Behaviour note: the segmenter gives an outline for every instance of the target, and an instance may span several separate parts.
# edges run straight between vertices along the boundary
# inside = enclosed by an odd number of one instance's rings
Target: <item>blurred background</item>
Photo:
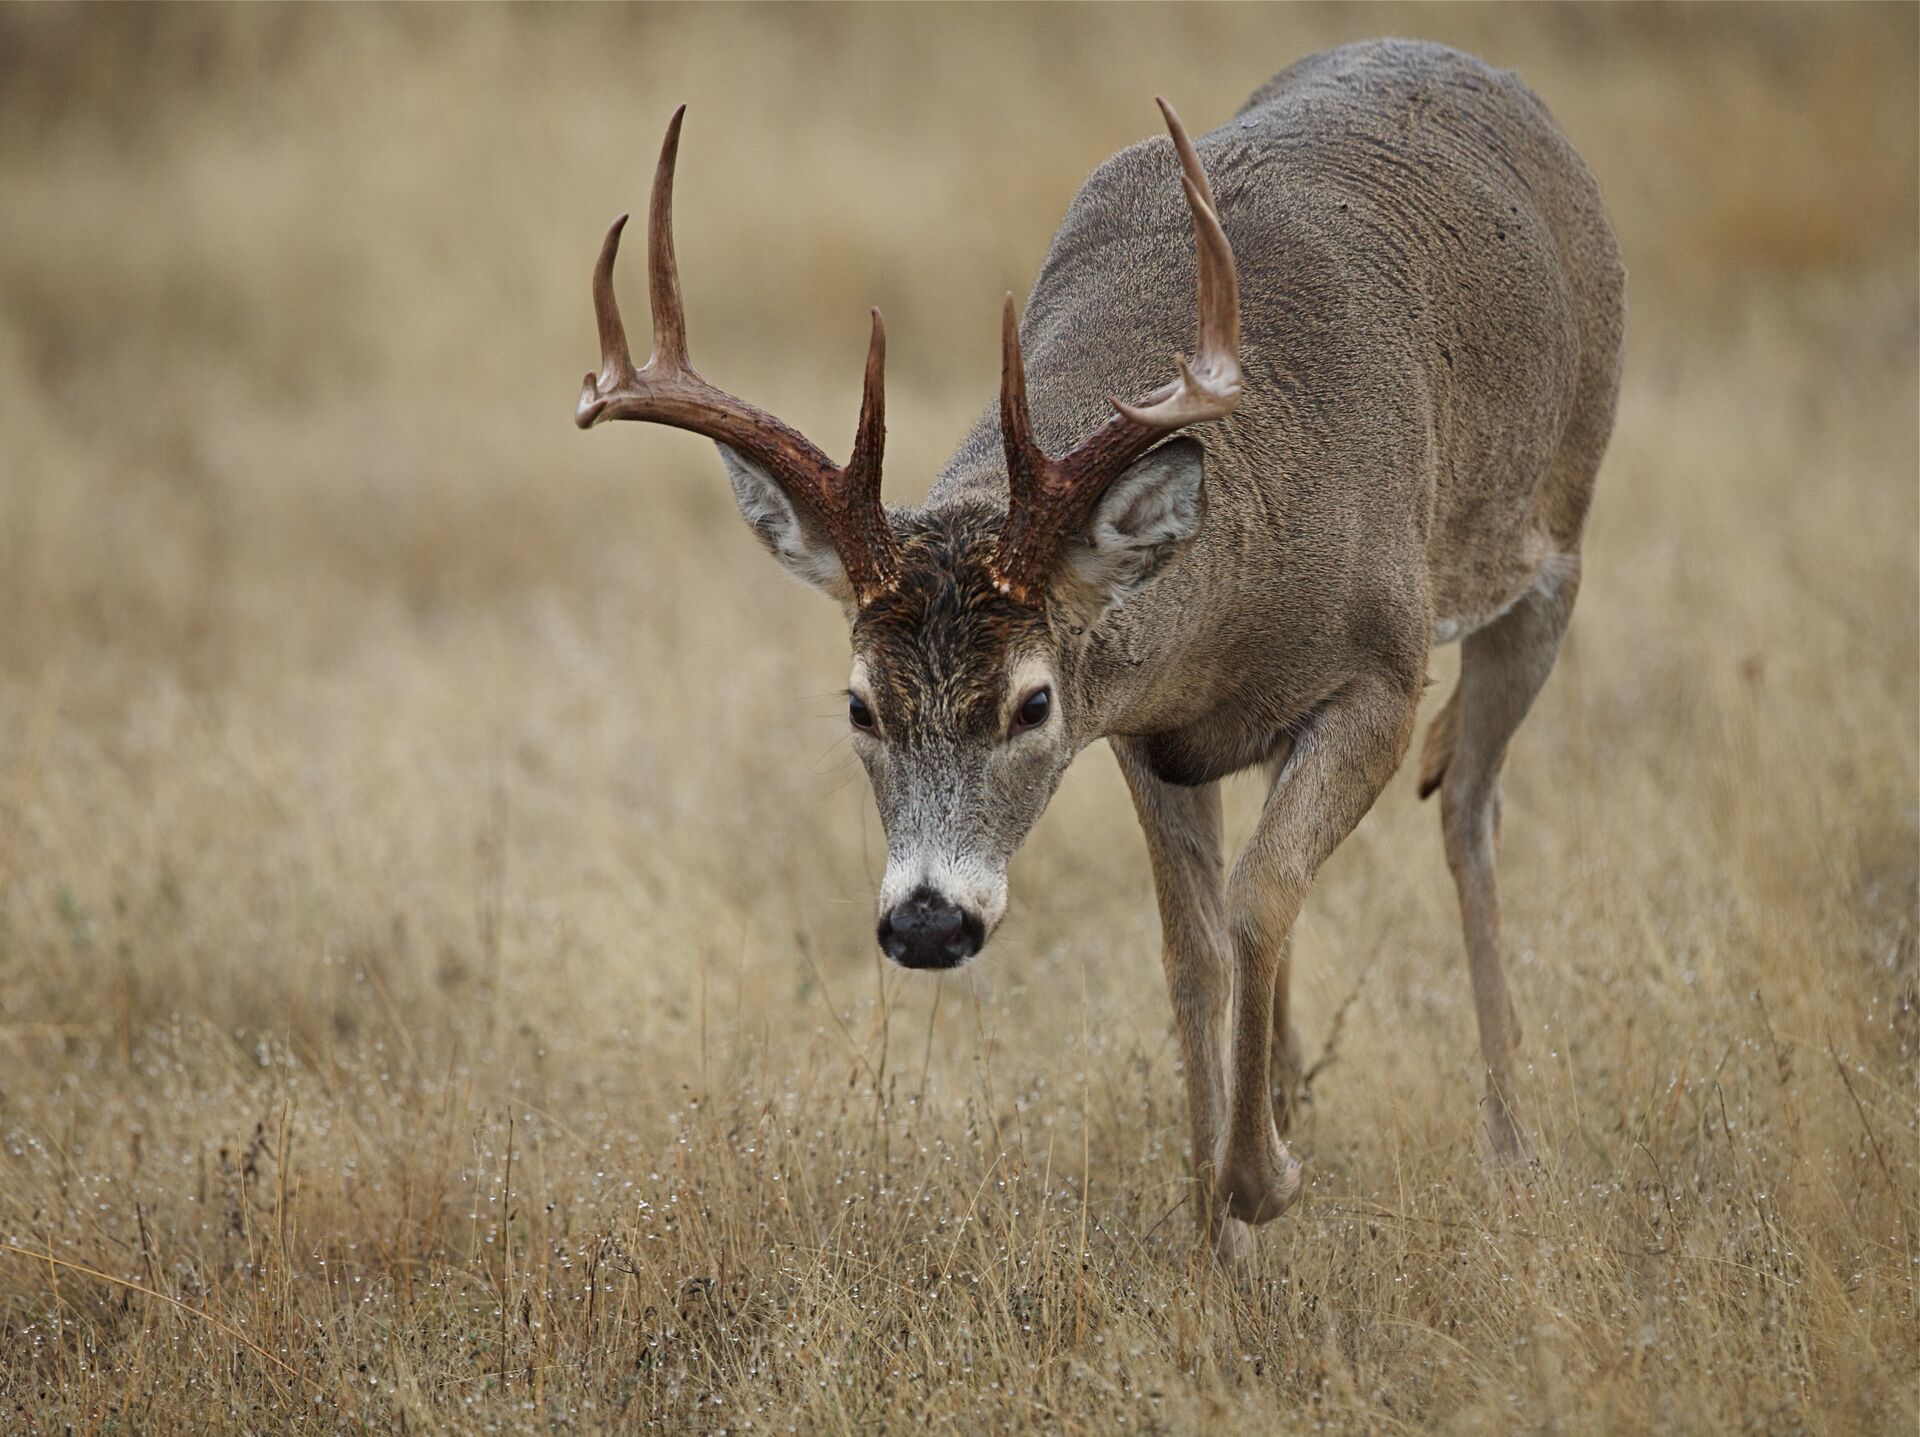
[[[1375,33],[1431,36],[1519,70],[1599,176],[1630,267],[1628,369],[1570,644],[1509,765],[1503,863],[1518,1001],[1555,1082],[1606,1095],[1726,1031],[1760,988],[1809,1035],[1834,1026],[1885,1072],[1911,1074],[1920,630],[1916,432],[1916,12],[1911,6],[238,8],[11,5],[0,9],[0,1055],[0,1119],[16,1134],[144,1132],[182,1165],[253,1127],[264,1077],[334,1057],[340,1093],[430,1072],[651,1144],[695,1065],[781,1061],[903,1013],[939,1093],[968,1093],[980,1031],[1017,1056],[1090,1013],[1093,1056],[1150,1055],[1160,1163],[1183,1149],[1144,854],[1107,755],[1085,754],[1013,872],[1013,918],[980,969],[973,1013],[874,967],[871,902],[884,844],[843,730],[844,630],[834,609],[784,580],[740,524],[710,445],[663,429],[574,429],[579,376],[596,361],[587,276],[608,219],[641,208],[663,123],[687,102],[676,211],[692,352],[702,371],[844,454],[852,438],[869,304],[889,317],[888,498],[912,503],[996,388],[998,296],[1025,292],[1071,195],[1100,159],[1159,128],[1151,97],[1165,93],[1196,132],[1220,123],[1272,72],[1310,51]],[[1316,1107],[1322,1181],[1390,1131],[1470,1151],[1476,1046],[1437,821],[1404,774],[1315,890],[1295,955],[1309,1053],[1343,1013],[1345,1050]],[[53,1210],[58,1164],[9,1168],[0,1217]],[[369,1178],[313,1171],[309,1190],[347,1195]],[[644,329],[637,249],[623,277],[631,322]],[[396,1145],[425,1091],[390,1101]],[[1242,834],[1258,793],[1247,784],[1229,814]],[[1633,1011],[1633,1041],[1593,1014]]]
[[[660,130],[675,103],[690,104],[678,205],[685,293],[697,363],[841,454],[851,441],[868,304],[890,316],[889,499],[913,502],[997,384],[997,296],[1026,290],[1067,200],[1102,157],[1156,129],[1151,96],[1165,92],[1197,128],[1219,124],[1267,74],[1306,52],[1371,33],[1430,35],[1514,67],[1539,90],[1603,184],[1630,264],[1630,358],[1619,435],[1598,503],[1576,663],[1603,646],[1612,702],[1650,722],[1584,754],[1593,765],[1688,763],[1684,723],[1725,660],[1798,683],[1843,722],[1873,696],[1896,726],[1875,747],[1910,762],[1915,639],[1914,15],[1901,7],[872,9],[739,7],[613,11],[14,6],[0,13],[0,435],[0,714],[13,780],[36,773],[8,814],[6,905],[45,909],[38,885],[66,885],[93,910],[205,866],[277,905],[316,883],[431,907],[495,789],[513,791],[516,821],[561,829],[541,858],[619,909],[632,888],[685,879],[716,885],[769,929],[828,924],[836,952],[863,944],[875,836],[842,737],[843,633],[836,613],[785,582],[745,534],[706,442],[637,427],[580,435],[570,422],[580,374],[596,359],[586,277],[609,216],[642,206]]]

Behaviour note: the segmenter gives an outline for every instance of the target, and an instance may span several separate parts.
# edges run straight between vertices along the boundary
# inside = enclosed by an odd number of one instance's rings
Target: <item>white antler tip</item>
[[[587,374],[576,412],[576,425],[583,429],[591,427],[603,411],[604,407],[597,390],[594,374]]]

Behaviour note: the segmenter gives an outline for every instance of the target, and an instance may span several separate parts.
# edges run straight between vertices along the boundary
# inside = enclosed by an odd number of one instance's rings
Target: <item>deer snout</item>
[[[922,885],[901,902],[881,915],[876,934],[884,954],[905,968],[941,970],[956,967],[979,952],[986,938],[984,921],[930,888]]]

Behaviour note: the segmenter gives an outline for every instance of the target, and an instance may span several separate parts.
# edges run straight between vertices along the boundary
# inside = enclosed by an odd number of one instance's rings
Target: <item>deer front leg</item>
[[[1358,678],[1320,707],[1272,784],[1253,836],[1235,866],[1228,888],[1229,925],[1236,975],[1231,1071],[1231,1110],[1219,1181],[1228,1214],[1248,1223],[1265,1223],[1287,1209],[1299,1195],[1299,1170],[1277,1132],[1269,1086],[1276,989],[1292,927],[1316,870],[1368,811],[1403,758],[1413,731],[1420,684],[1380,678]]]
[[[1215,1167],[1228,1114],[1224,1046],[1232,980],[1225,911],[1221,803],[1218,783],[1186,788],[1161,782],[1125,739],[1111,741],[1127,781],[1147,840],[1162,928],[1164,965],[1185,1074],[1192,1143],[1193,1207],[1204,1234],[1221,1256],[1239,1256],[1248,1239],[1244,1227],[1229,1220],[1217,1194]]]

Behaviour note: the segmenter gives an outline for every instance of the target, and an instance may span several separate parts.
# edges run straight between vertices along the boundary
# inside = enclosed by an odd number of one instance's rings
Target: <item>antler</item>
[[[1236,407],[1241,393],[1237,276],[1232,252],[1216,213],[1213,194],[1193,146],[1170,104],[1157,100],[1173,139],[1196,232],[1199,347],[1192,362],[1175,355],[1178,377],[1133,405],[1111,398],[1116,414],[1061,459],[1050,459],[1033,438],[1013,296],[1007,295],[1003,315],[1003,367],[1001,417],[1010,488],[1009,509],[996,549],[995,565],[1000,588],[1024,602],[1033,602],[1071,536],[1103,492],[1123,470],[1167,434],[1194,423],[1226,415]]]
[[[600,372],[586,375],[575,422],[584,430],[605,419],[630,419],[664,424],[702,434],[754,460],[822,525],[840,557],[860,604],[892,588],[897,576],[897,545],[879,498],[884,437],[884,324],[875,308],[854,452],[846,466],[837,468],[814,444],[779,419],[705,382],[690,365],[671,226],[672,191],[684,106],[675,111],[666,132],[654,178],[649,208],[648,279],[654,338],[650,359],[640,370],[633,366],[611,279],[627,215],[617,218],[608,231],[593,274],[593,297],[601,349]]]

